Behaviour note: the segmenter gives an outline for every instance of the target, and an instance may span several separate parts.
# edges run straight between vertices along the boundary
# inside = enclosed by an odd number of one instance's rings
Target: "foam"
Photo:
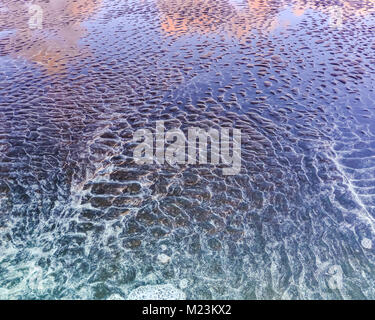
[[[186,294],[182,291],[170,284],[165,284],[163,285],[148,285],[139,287],[130,292],[129,297],[128,295],[127,300],[186,300]]]

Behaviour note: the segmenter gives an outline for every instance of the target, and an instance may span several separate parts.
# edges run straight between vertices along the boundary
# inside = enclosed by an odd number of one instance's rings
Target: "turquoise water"
[[[374,3],[370,1],[298,1],[161,0],[127,1],[35,1],[31,11],[23,3],[6,0],[0,4],[0,299],[124,299],[152,291],[151,285],[162,285],[171,298],[206,299],[367,299],[375,297],[374,248],[375,184]],[[156,121],[164,120],[167,129],[238,127],[242,132],[241,160],[242,169],[239,175],[224,176],[219,165],[139,165],[133,162],[133,133],[140,128],[155,131]]]

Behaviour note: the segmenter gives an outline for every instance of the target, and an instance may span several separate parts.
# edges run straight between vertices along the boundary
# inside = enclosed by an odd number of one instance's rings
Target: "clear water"
[[[142,286],[161,284],[180,289],[189,299],[375,299],[375,150],[374,37],[375,5],[374,1],[226,0],[93,0],[33,1],[38,6],[30,9],[21,1],[2,0],[0,9],[0,299],[90,299],[127,298],[131,291]],[[135,165],[132,159],[132,134],[139,128],[154,128],[157,120],[165,120],[167,127],[236,127],[242,130],[242,172],[237,176],[223,176],[220,169],[210,166]]]

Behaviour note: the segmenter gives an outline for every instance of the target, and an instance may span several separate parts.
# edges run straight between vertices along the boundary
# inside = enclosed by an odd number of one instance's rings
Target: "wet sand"
[[[143,286],[162,285],[170,290],[170,298],[183,296],[190,299],[375,299],[374,272],[375,165],[374,38],[375,4],[371,1],[326,1],[156,0],[122,1],[96,0],[35,1],[31,8],[18,1],[5,0],[0,7],[0,299],[101,299],[134,297],[134,290]],[[223,176],[221,165],[137,165],[134,161],[132,136],[137,129],[155,130],[155,123],[164,120],[167,129],[199,127],[203,129],[228,127],[242,129],[242,169],[239,175]]]

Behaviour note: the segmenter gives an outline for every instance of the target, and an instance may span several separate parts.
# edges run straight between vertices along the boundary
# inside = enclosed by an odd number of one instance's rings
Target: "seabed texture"
[[[375,299],[375,27],[375,1],[251,0],[63,0],[38,1],[1,0],[0,5],[0,299],[125,299],[129,298],[212,299]],[[224,176],[219,165],[136,165],[133,159],[133,132],[145,128],[155,131],[155,122],[163,119],[167,128],[237,128],[242,130],[242,169],[239,175]]]

